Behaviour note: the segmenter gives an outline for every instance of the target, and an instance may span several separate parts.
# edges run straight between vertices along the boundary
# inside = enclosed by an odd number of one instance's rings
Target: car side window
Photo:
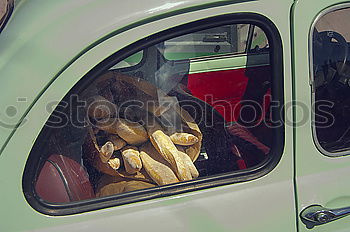
[[[132,67],[138,65],[142,61],[144,54],[142,50],[130,56],[126,59],[121,62],[118,63],[112,67],[110,68],[113,69],[127,68]]]
[[[236,24],[234,25],[226,25],[219,27],[212,28],[188,34],[181,36],[165,41],[163,46],[164,52],[164,57],[169,60],[173,60],[190,59],[204,57],[227,54],[245,53],[248,36],[249,24]]]
[[[343,9],[333,8],[320,15],[315,23],[313,28],[311,37],[312,43],[313,96],[314,104],[314,136],[316,143],[321,151],[328,155],[343,155],[345,151],[350,148],[350,123],[349,119],[350,113],[350,74],[349,51],[350,31],[346,23],[350,18],[350,8]]]
[[[252,52],[267,51],[269,47],[268,40],[263,30],[256,26],[254,26],[253,34],[251,40],[251,46],[249,51]]]
[[[282,79],[274,79],[276,69],[282,64],[269,62],[273,52],[279,55],[280,50],[270,48],[262,55],[254,52],[238,54],[237,52],[246,51],[248,34],[254,39],[254,47],[268,48],[267,36],[261,27],[239,21],[219,24],[210,27],[204,23],[183,35],[180,31],[188,25],[176,29],[178,36],[169,37],[166,32],[140,41],[135,45],[129,45],[136,50],[120,60],[121,55],[117,53],[108,59],[103,68],[96,67],[97,72],[87,74],[66,96],[57,107],[42,130],[34,145],[29,158],[33,160],[32,193],[38,200],[47,204],[65,203],[66,204],[88,200],[90,205],[94,205],[95,199],[108,201],[115,196],[113,204],[120,204],[146,199],[155,195],[162,196],[162,191],[178,192],[181,187],[194,190],[202,185],[208,186],[221,178],[232,181],[234,176],[246,175],[281,155],[283,144],[280,134],[284,125],[272,115],[280,115],[272,105],[272,99],[279,101],[282,95],[274,94],[282,91],[274,91],[275,83],[282,83]],[[212,43],[224,43],[219,49],[222,53],[212,56]],[[235,44],[228,40],[228,35],[235,32]],[[253,29],[260,29],[253,38]],[[189,43],[193,50],[185,48]],[[196,38],[188,43],[187,38]],[[143,41],[148,42],[146,46],[142,46]],[[196,47],[202,49],[199,53]],[[274,38],[270,31],[270,38]]]
[[[228,25],[212,28],[181,36],[165,41],[162,46],[164,58],[168,60],[179,60],[186,59],[203,58],[213,56],[224,55],[241,54],[249,52],[257,52],[261,49],[268,48],[268,42],[265,33],[257,26],[250,24],[237,24],[233,25]]]

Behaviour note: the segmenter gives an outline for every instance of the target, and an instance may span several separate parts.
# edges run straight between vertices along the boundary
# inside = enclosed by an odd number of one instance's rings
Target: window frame
[[[277,126],[273,130],[273,142],[269,156],[263,163],[258,166],[243,170],[234,171],[227,173],[215,175],[186,182],[182,182],[124,193],[101,198],[96,198],[82,201],[65,203],[50,203],[45,201],[38,196],[35,191],[34,185],[38,170],[36,169],[43,161],[37,151],[33,150],[36,144],[51,131],[43,127],[33,146],[25,166],[22,182],[24,194],[28,202],[33,208],[41,213],[48,215],[57,216],[69,215],[138,202],[190,192],[231,184],[253,180],[262,177],[274,169],[279,162],[282,156],[284,148],[284,121],[284,82],[282,41],[278,30],[274,23],[264,16],[254,13],[232,13],[203,19],[167,29],[142,39],[116,52],[101,62],[78,81],[63,99],[64,100],[73,93],[78,93],[83,90],[99,76],[105,71],[120,61],[137,52],[165,40],[193,32],[213,27],[227,24],[250,23],[258,26],[265,32],[269,42],[271,51],[270,62],[272,64],[272,100],[280,103],[273,109],[271,114],[273,122],[277,122]]]
[[[350,9],[350,3],[342,3],[344,4],[339,4],[328,7],[319,12],[317,16],[314,19],[311,25],[308,38],[309,42],[309,77],[309,81],[311,89],[311,103],[312,107],[311,116],[311,126],[313,141],[317,149],[322,155],[335,158],[336,157],[346,156],[350,155],[350,147],[345,149],[344,151],[334,152],[330,152],[324,149],[319,142],[317,136],[316,128],[315,123],[316,111],[315,107],[316,95],[315,82],[314,71],[313,64],[314,66],[313,45],[313,32],[318,21],[324,16],[329,13],[339,10],[346,9]]]

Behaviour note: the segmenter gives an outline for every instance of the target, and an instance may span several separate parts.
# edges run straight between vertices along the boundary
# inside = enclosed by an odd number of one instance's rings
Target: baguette
[[[108,163],[110,167],[114,169],[115,170],[119,169],[121,163],[119,158],[112,158],[114,159],[109,159]]]
[[[190,172],[193,179],[197,178],[199,175],[199,173],[197,169],[189,156],[185,153],[181,151],[179,151],[179,154],[182,159],[184,162],[187,168]]]
[[[186,150],[186,154],[188,154],[193,162],[197,159],[200,153],[202,141],[202,134],[197,124],[194,120],[185,109],[180,109],[178,113],[180,114],[182,119],[185,123],[185,127],[184,128],[185,132],[190,133],[194,135],[198,138],[199,141],[196,143],[192,145],[187,149]]]
[[[128,146],[122,149],[122,157],[124,162],[124,166],[127,173],[132,174],[134,174],[141,170],[142,166],[142,163],[140,158],[140,154],[137,148],[136,147]]]
[[[98,180],[98,183],[96,191],[96,197],[101,197],[108,196],[116,194],[123,193],[125,188],[126,183],[126,179],[119,176],[113,177],[114,176],[104,175]]]
[[[107,163],[108,161],[111,157],[113,155],[114,149],[112,142],[109,141],[107,142],[101,147],[100,152],[100,158],[103,163]]]
[[[124,119],[111,118],[107,120],[105,120],[102,122],[98,122],[96,126],[100,129],[112,134],[116,134],[119,136],[129,144],[134,145],[142,144],[148,140],[148,136],[146,131],[144,127],[140,124],[135,122],[131,122]]]
[[[150,139],[153,145],[157,150],[171,166],[175,172],[178,178],[182,181],[191,180],[192,178],[191,173],[187,169],[181,157],[179,156],[178,151],[174,144],[171,140],[169,136],[166,135],[163,131],[159,130],[156,131],[151,134]]]
[[[180,182],[171,168],[169,163],[158,153],[150,143],[147,143],[141,147],[140,157],[142,161],[143,165],[144,168],[153,181],[160,185],[170,184],[178,182]]]
[[[100,172],[111,176],[120,177],[148,182],[153,183],[153,180],[149,176],[146,171],[142,169],[138,172],[134,174],[130,174],[126,172],[124,168],[120,168],[116,169],[118,165],[118,160],[110,159],[108,163],[103,163],[100,158],[100,149],[97,143],[96,138],[92,131],[92,127],[88,127],[88,136],[86,136],[82,150],[83,154],[86,159],[94,168]]]
[[[114,177],[106,175],[105,175],[100,178],[96,192],[96,197],[101,197],[113,195],[121,193],[133,191],[148,188],[155,187],[156,185],[154,184],[138,180],[132,180],[124,178],[118,177]]]
[[[197,137],[191,134],[187,133],[175,133],[171,135],[170,138],[174,144],[187,146],[192,145],[198,142],[200,140]]]
[[[126,142],[118,136],[116,135],[110,135],[109,137],[108,135],[108,140],[112,142],[114,147],[114,150],[119,150],[125,146],[126,144]]]

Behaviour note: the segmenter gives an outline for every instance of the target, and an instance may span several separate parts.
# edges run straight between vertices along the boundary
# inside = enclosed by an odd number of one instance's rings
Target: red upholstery
[[[37,180],[35,188],[38,195],[44,200],[50,202],[62,203],[66,202],[83,200],[93,198],[95,197],[95,195],[87,173],[83,166],[71,159],[67,157],[60,155],[51,155],[47,160],[41,170]]]
[[[237,123],[233,123],[233,124],[227,127],[227,131],[231,134],[236,136],[252,144],[259,150],[264,154],[266,155],[270,152],[270,148],[259,141],[249,130],[242,126],[241,126]],[[242,154],[235,144],[232,144],[232,145],[231,149],[233,154],[235,154],[238,158],[237,164],[240,170],[241,169],[246,169],[247,167],[251,167],[259,163],[259,158],[255,156],[257,155],[255,154],[248,154],[246,153]]]
[[[247,141],[253,144],[266,155],[269,153],[270,149],[270,148],[265,145],[258,140],[249,130],[242,126],[241,127],[238,123],[234,123],[228,127],[227,128],[228,132],[233,135],[235,135],[246,141]]]
[[[244,68],[229,70],[190,74],[188,77],[188,90],[196,97],[208,103],[220,113],[226,122],[250,122],[257,126],[262,125],[263,120],[266,119],[271,100],[271,91],[269,87],[271,76],[270,66],[259,66],[261,67]],[[269,154],[270,148],[264,144],[247,129],[237,123],[233,123],[227,129],[229,133],[238,137],[252,144],[265,155]],[[247,154],[247,152],[242,153],[236,145],[232,144],[231,151],[237,158],[237,164],[240,169],[245,169],[253,166],[260,162],[261,158],[254,154]],[[261,107],[260,112],[248,107],[252,100]],[[267,131],[262,131],[259,135],[265,135]]]
[[[215,108],[224,118],[228,122],[236,121],[240,118],[241,104],[241,100],[255,100],[263,109],[263,116],[269,107],[270,99],[267,99],[264,105],[263,99],[264,94],[269,94],[269,92],[265,93],[265,90],[262,89],[265,82],[270,80],[271,76],[270,71],[270,66],[259,66],[261,67],[235,69],[231,70],[197,73],[188,75],[188,88],[192,94],[194,96],[206,102]],[[263,91],[262,95],[259,91]]]

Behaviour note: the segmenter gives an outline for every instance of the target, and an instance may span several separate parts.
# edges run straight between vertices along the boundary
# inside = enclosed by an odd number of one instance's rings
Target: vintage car
[[[350,2],[335,0],[156,0],[138,1],[80,0],[41,1],[37,0],[8,0],[4,3],[0,25],[0,74],[1,78],[0,125],[0,231],[260,231],[350,231],[350,197],[350,119],[350,27]]]

